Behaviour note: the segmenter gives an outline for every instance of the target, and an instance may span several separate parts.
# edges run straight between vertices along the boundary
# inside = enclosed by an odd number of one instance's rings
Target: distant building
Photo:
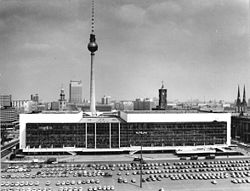
[[[134,110],[134,102],[132,101],[121,101],[114,103],[114,109],[121,111],[125,111]]]
[[[59,103],[59,110],[61,111],[66,110],[66,101],[65,96],[64,89],[61,89]]]
[[[38,103],[39,102],[39,98],[38,94],[31,94],[31,101],[37,102]]]
[[[49,103],[41,103],[37,105],[37,112],[48,111],[49,109]]]
[[[12,102],[12,106],[16,108],[17,109],[23,108],[26,102],[27,104],[27,102],[31,100],[13,100]]]
[[[158,106],[155,106],[157,107],[152,109],[154,110],[166,110],[167,108],[167,89],[164,88],[164,84],[162,82],[162,85],[160,89],[159,90],[159,102]]]
[[[109,96],[105,96],[105,94],[103,98],[102,96],[101,103],[104,104],[110,104],[111,102],[111,97]]]
[[[0,106],[3,107],[11,107],[12,106],[12,102],[11,99],[12,101],[12,96],[10,95],[0,95]]]
[[[247,111],[247,107],[246,96],[245,87],[244,85],[243,94],[243,99],[241,103],[241,108],[242,106],[241,112],[246,113]]]
[[[69,88],[69,102],[72,103],[77,104],[81,104],[82,102],[82,82],[80,81],[70,81]]]
[[[143,110],[143,99],[141,98],[137,98],[134,102],[134,110]]]
[[[53,101],[55,102],[51,102],[51,110],[56,111],[60,110],[59,109],[59,101]]]
[[[11,100],[12,96],[10,95],[0,95],[1,106],[0,117],[0,121],[1,127],[2,127],[7,124],[12,122],[18,120],[18,115],[16,110],[13,106],[12,108],[12,98]]]
[[[154,101],[153,103],[152,99],[146,98],[145,100],[144,98],[143,105],[144,110],[153,110],[151,109],[155,107]]]
[[[242,113],[240,114],[247,113],[247,107],[246,94],[245,87],[244,85],[243,94],[243,98],[241,102],[240,94],[240,90],[238,85],[238,90],[236,102],[236,106],[235,111],[238,113]]]
[[[159,104],[157,108],[160,110],[166,110],[167,106],[167,89],[165,89],[163,83],[161,89],[159,89]]]
[[[18,114],[16,109],[12,107],[7,107],[5,108],[1,108],[0,114],[1,128],[3,127],[1,126],[7,126],[11,125],[11,123],[18,120]]]
[[[1,95],[0,98],[1,103],[0,114],[0,120],[1,138],[1,144],[4,144],[8,139],[8,129],[12,129],[16,127],[16,124],[18,124],[18,115],[17,111],[12,105],[11,95]]]
[[[13,100],[12,102],[12,106],[15,107],[19,114],[20,113],[31,113],[32,111],[32,106],[34,103],[33,101],[29,100]]]
[[[155,107],[155,103],[152,99],[146,98],[145,99],[137,98],[134,102],[134,110],[153,110],[151,109]]]

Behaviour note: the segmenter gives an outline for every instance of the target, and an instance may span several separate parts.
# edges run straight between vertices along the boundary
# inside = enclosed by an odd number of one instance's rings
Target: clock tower
[[[167,89],[164,88],[164,85],[162,81],[162,85],[160,89],[159,90],[159,104],[157,108],[159,110],[166,110],[167,108]]]

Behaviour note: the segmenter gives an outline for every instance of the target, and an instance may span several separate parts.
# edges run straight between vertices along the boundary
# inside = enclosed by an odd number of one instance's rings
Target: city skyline
[[[237,88],[239,83],[242,92],[244,84],[246,88],[247,99],[250,85],[249,74],[250,70],[249,63],[250,59],[249,52],[249,0],[193,1],[165,1],[161,0],[153,1],[136,1],[129,0],[115,1],[109,0],[95,2],[96,19],[95,31],[100,49],[95,59],[96,97],[99,101],[103,95],[108,95],[117,100],[134,99],[138,97],[157,97],[157,91],[160,87],[162,79],[168,91],[169,100],[186,100],[193,98],[211,100],[215,99],[219,100],[234,101],[237,97]],[[90,60],[87,48],[90,30],[91,1],[63,1],[53,0],[48,2],[24,0],[26,1],[0,1],[0,48],[1,94],[12,94],[13,99],[27,99],[34,91],[45,101],[58,100],[58,92],[63,82],[67,100],[69,94],[68,85],[71,80],[81,80],[83,84],[83,98],[89,99],[89,82]]]

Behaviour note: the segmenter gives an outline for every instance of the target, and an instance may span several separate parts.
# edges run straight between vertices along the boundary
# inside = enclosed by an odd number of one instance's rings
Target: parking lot
[[[113,161],[109,162],[76,162],[52,164],[13,164],[1,169],[1,190],[27,190],[34,191],[47,190],[70,191],[76,191],[87,190],[91,191],[104,190],[129,190],[134,191],[139,190],[158,190],[162,188],[165,190],[250,190],[250,158],[244,159],[226,159],[204,160],[187,160],[183,161],[179,160],[162,160],[156,161],[148,160],[142,167],[142,189],[140,187],[140,163],[131,161],[117,162]]]

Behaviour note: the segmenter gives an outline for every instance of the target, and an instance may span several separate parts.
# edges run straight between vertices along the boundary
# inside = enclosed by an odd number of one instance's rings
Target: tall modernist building
[[[16,125],[18,120],[18,115],[17,110],[13,107],[12,106],[12,96],[10,95],[0,95],[0,121],[1,139],[1,143],[5,141],[6,135],[7,135],[5,130],[8,128],[12,128],[15,127],[15,123]]]
[[[69,102],[72,103],[77,104],[82,103],[82,82],[80,81],[70,81],[69,88]]]

